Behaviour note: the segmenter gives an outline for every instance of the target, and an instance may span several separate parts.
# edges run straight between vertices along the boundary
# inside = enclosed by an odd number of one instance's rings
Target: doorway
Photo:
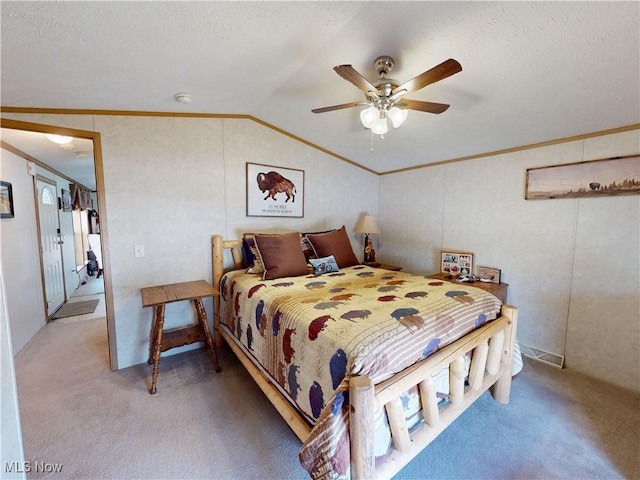
[[[109,268],[110,262],[108,244],[108,220],[106,215],[105,200],[104,178],[100,134],[96,132],[39,124],[16,120],[0,118],[0,128],[45,134],[63,135],[92,142],[93,148],[93,167],[95,179],[95,189],[97,200],[97,213],[100,219],[100,245],[102,253],[103,274],[101,279],[104,283],[104,300],[106,316],[110,370],[117,370],[117,355],[113,301],[113,292]],[[12,152],[26,159],[29,164],[34,163],[50,170],[50,167],[24,151],[13,149]],[[3,137],[3,148],[7,148],[4,136]],[[33,212],[34,222],[37,213]],[[43,272],[43,289],[44,287],[44,270]],[[47,313],[50,308],[46,307]]]

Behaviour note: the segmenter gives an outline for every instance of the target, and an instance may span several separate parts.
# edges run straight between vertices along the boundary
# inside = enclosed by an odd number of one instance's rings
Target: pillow
[[[264,269],[257,253],[254,240],[254,233],[244,233],[242,241],[245,265],[247,268],[247,273],[263,273]],[[311,258],[317,258],[312,246],[306,237],[309,234],[315,234],[326,233],[334,231],[335,229],[322,231],[303,233],[300,236],[300,244],[307,260]]]
[[[301,234],[301,246],[305,256],[308,260],[312,258],[317,258],[312,246],[307,237],[307,235],[312,235],[332,232],[336,229],[331,229],[329,230],[314,232],[307,232]]]
[[[276,235],[267,235],[255,234],[255,243],[264,268],[263,279],[265,280],[291,276],[296,276],[307,275],[309,272],[306,259],[302,250],[300,243],[300,232]]]
[[[254,257],[253,259],[253,254],[250,249],[250,245],[249,244],[250,240],[253,241],[253,234],[249,234],[245,233],[242,239],[243,257],[244,267],[251,267],[253,263]]]
[[[261,274],[265,271],[255,243],[254,233],[245,233],[243,236],[243,247],[245,259],[247,267],[246,273],[252,273]]]
[[[309,261],[313,267],[314,273],[316,275],[320,275],[324,273],[336,272],[340,271],[338,265],[333,255],[323,258],[315,259],[311,258]]]
[[[333,255],[339,267],[342,268],[360,264],[359,263],[353,251],[344,225],[339,229],[328,233],[307,235],[308,240],[312,245],[317,257],[320,258]]]

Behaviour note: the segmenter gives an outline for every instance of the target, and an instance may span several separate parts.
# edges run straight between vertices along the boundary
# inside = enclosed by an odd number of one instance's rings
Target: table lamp
[[[370,234],[377,234],[381,233],[376,221],[372,215],[363,215],[354,230],[357,233],[365,233],[364,254],[364,263],[375,263],[376,261],[374,248],[371,240],[369,237]]]

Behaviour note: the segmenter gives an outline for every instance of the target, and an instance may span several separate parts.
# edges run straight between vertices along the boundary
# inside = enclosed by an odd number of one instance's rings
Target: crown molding
[[[389,175],[409,171],[483,158],[522,151],[607,135],[640,129],[640,124],[635,124],[594,132],[515,147],[444,160],[436,162],[383,172],[378,172],[363,166],[349,159],[317,145],[260,119],[246,114],[226,114],[142,111],[112,110],[80,109],[38,108],[14,107],[0,107],[0,112],[11,113],[38,114],[98,115],[119,116],[144,116],[167,117],[207,118],[222,119],[241,119],[250,120],[315,149],[349,164],[378,176]]]

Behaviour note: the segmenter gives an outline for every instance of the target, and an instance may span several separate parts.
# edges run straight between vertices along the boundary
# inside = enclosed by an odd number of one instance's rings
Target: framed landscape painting
[[[606,159],[552,166],[527,169],[525,199],[547,199],[640,194],[640,155]]]

